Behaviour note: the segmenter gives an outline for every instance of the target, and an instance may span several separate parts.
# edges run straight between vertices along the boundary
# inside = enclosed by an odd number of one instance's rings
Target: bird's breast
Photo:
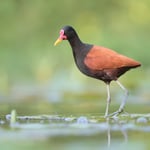
[[[78,51],[77,53],[73,52],[74,60],[77,67],[82,73],[88,75],[89,76],[90,75],[90,71],[86,65],[85,66],[84,60],[86,56],[87,53],[82,51]]]

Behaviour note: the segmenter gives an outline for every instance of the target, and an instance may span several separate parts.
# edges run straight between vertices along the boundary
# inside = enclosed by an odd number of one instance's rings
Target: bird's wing
[[[89,52],[86,56],[84,60],[85,65],[89,68],[93,70],[99,70],[108,69],[112,69],[124,67],[128,67],[130,68],[135,67],[140,65],[141,64],[137,62],[132,59],[125,56],[121,55],[114,51],[107,48],[98,46],[94,46]]]

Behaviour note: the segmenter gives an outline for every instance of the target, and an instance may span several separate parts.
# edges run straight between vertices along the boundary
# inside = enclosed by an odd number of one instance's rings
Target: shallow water
[[[150,136],[150,114],[123,114],[118,117],[108,119],[104,119],[103,114],[92,114],[60,115],[48,115],[22,116],[12,113],[6,115],[5,118],[1,119],[0,126],[1,126],[0,131],[1,134],[0,139],[0,144],[2,149],[23,149],[21,150],[27,149],[46,150],[50,149],[65,150],[91,150],[110,149],[115,150],[119,149],[138,150],[146,150],[150,148],[149,140]],[[11,119],[13,116],[15,119]]]

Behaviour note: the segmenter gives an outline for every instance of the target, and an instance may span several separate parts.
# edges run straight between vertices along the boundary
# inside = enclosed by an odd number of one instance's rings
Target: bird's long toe
[[[108,117],[116,117],[125,111],[123,109],[119,110],[121,109],[117,110],[117,111],[112,113],[107,116]]]

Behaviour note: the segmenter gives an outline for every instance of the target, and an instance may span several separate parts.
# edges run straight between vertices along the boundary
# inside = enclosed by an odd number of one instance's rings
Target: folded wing
[[[132,59],[117,53],[117,52],[114,51],[107,48],[98,46],[94,46],[89,52],[86,56],[84,60],[85,65],[89,68],[93,70],[99,70],[108,69],[112,69],[126,67],[133,68],[137,67],[141,65],[140,63]]]

